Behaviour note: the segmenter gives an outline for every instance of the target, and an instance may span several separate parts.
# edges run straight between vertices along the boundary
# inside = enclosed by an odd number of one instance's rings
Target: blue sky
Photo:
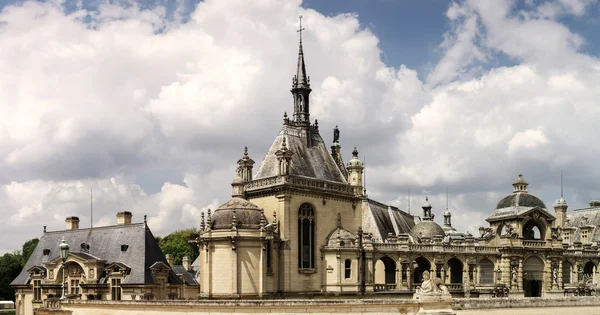
[[[90,188],[94,189],[94,225],[113,224],[115,211],[130,210],[136,219],[146,214],[156,235],[196,225],[201,212],[217,207],[230,197],[230,184],[237,161],[246,145],[258,166],[280,129],[283,112],[292,110],[288,83],[296,67],[298,13],[304,14],[305,33],[304,50],[312,86],[311,117],[318,118],[324,141],[331,142],[331,129],[339,124],[343,155],[347,162],[354,145],[368,160],[369,196],[377,200],[407,209],[406,191],[411,188],[413,212],[428,195],[436,214],[444,208],[446,186],[458,229],[476,232],[499,200],[513,190],[510,185],[520,171],[530,183],[530,190],[550,206],[559,197],[560,170],[565,172],[565,197],[572,209],[585,207],[590,199],[600,199],[597,122],[600,118],[597,102],[600,97],[600,14],[598,1],[485,1],[305,0],[281,0],[131,1],[1,1],[0,6],[0,97],[0,187],[0,214],[11,219],[0,223],[0,252],[13,249],[5,236],[13,234],[18,244],[38,234],[44,224],[51,230],[62,229],[65,216],[78,215],[87,226]],[[32,221],[40,222],[37,230],[29,228]],[[167,8],[164,15],[157,5]]]

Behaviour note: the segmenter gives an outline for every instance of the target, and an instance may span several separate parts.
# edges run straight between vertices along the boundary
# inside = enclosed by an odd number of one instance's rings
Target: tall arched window
[[[300,206],[298,213],[298,267],[301,269],[314,269],[314,227],[315,221],[314,208],[309,204],[305,203]]]
[[[479,263],[479,283],[482,284],[493,284],[494,282],[494,266],[493,262],[486,258],[483,258]]]

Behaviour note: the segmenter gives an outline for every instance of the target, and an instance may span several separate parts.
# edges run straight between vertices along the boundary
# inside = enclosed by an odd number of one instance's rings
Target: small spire
[[[43,228],[43,232],[46,233],[46,228],[48,227],[44,225]]]
[[[358,157],[359,151],[358,153],[357,147],[354,147],[354,149],[352,153],[354,157]]]
[[[561,176],[561,183],[560,181],[561,185],[561,198],[563,198],[563,174],[562,169],[560,174]]]
[[[264,213],[264,209],[262,207],[260,210],[261,214],[260,223],[260,228],[262,229],[266,225],[266,221]]]
[[[237,230],[237,227],[238,223],[236,213],[236,209],[233,209],[232,212],[232,219],[231,226],[232,224],[231,230]]]
[[[212,223],[211,214],[211,210],[210,207],[207,211],[207,219],[206,230],[209,231],[211,230]]]
[[[248,148],[246,145],[244,148],[244,158],[249,158],[248,152]]]
[[[205,217],[204,212],[201,212],[201,217],[200,228],[200,232],[203,232],[205,228]]]
[[[144,219],[143,220],[144,224],[147,224],[147,215],[144,215]]]

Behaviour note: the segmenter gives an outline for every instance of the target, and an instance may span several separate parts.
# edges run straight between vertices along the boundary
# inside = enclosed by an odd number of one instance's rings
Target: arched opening
[[[542,259],[536,256],[530,256],[524,261],[523,266],[523,289],[525,292],[525,297],[541,297],[542,290],[543,284],[543,275],[545,264]]]
[[[455,258],[451,258],[448,262],[448,266],[450,273],[450,283],[453,284],[462,284],[463,280],[463,265],[461,261],[459,259]]]
[[[315,239],[314,235],[315,215],[313,206],[307,203],[305,203],[300,206],[298,213],[298,269],[314,269],[314,249]]]
[[[419,258],[416,258],[413,264],[413,277],[414,275],[413,281],[414,279],[413,284],[421,284],[423,281],[423,272],[426,271],[430,271],[431,267],[430,263],[426,258],[422,257],[417,257]]]
[[[352,263],[350,259],[346,259],[345,262],[345,279],[350,279],[351,277],[352,272],[351,266],[352,268]]]
[[[494,263],[490,260],[486,258],[483,258],[479,263],[479,283],[482,284],[493,284],[494,282]]]
[[[392,258],[388,257],[382,257],[376,262],[375,267],[375,284],[377,290],[384,290],[395,289],[396,279],[396,264]]]
[[[589,261],[584,265],[583,276],[583,280],[585,281],[592,278],[593,276],[594,268],[595,266],[593,262]]]
[[[572,273],[572,269],[573,267],[571,263],[567,261],[564,261],[562,264],[562,280],[563,286],[571,283],[572,282],[571,277]]]
[[[533,220],[530,220],[524,225],[523,230],[523,234],[522,234],[525,240],[542,240],[544,239],[543,230],[544,230],[542,225],[537,222]]]
[[[71,261],[64,264],[64,270],[62,266],[57,273],[57,279],[64,280],[65,294],[71,296],[79,296],[82,294],[80,285],[85,283],[86,276],[83,269],[79,263]],[[64,279],[63,276],[63,272],[65,272]]]

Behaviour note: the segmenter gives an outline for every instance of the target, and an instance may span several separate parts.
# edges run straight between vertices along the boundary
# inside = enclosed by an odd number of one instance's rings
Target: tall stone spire
[[[293,94],[294,102],[294,113],[293,118],[296,123],[308,125],[310,124],[309,103],[309,95],[311,91],[310,84],[310,79],[308,76],[307,77],[302,44],[302,33],[303,29],[301,23],[302,16],[300,16],[300,27],[298,31],[300,40],[299,41],[299,51],[298,58],[297,73],[293,78],[293,82],[291,92]]]

